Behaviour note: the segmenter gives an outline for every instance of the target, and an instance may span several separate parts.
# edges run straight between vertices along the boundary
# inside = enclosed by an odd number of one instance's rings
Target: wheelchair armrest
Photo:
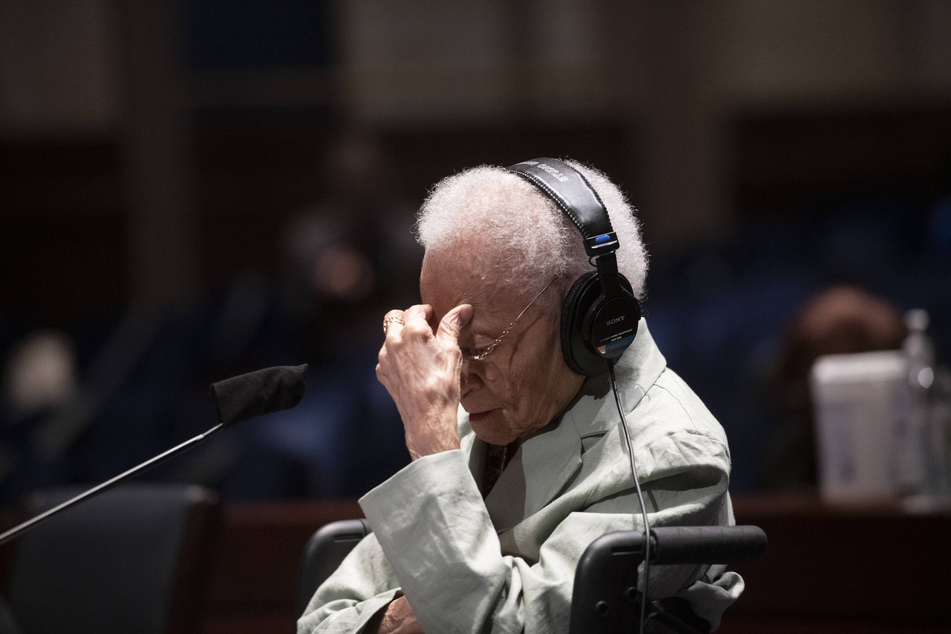
[[[645,535],[641,532],[631,530],[609,533],[594,540],[583,553],[576,570],[571,611],[571,634],[635,631],[639,616],[641,595],[638,589],[638,567],[645,555]],[[756,526],[662,527],[651,530],[651,565],[686,564],[723,564],[749,560],[759,556],[766,547],[766,534]],[[664,621],[670,632],[699,632],[703,630],[685,623],[675,624],[678,619],[658,614],[658,620]],[[648,610],[654,613],[665,612],[660,606]]]
[[[332,522],[317,530],[308,541],[305,547],[302,559],[298,601],[298,614],[302,614],[319,586],[331,575],[355,546],[372,531],[366,519],[352,519]]]

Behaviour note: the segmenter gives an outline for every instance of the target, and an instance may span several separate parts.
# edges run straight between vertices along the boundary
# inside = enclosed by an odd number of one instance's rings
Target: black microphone
[[[252,417],[292,408],[298,404],[304,393],[304,377],[308,367],[306,364],[298,366],[280,366],[260,370],[217,382],[210,387],[219,423],[205,432],[51,509],[24,522],[0,535],[0,545],[15,538],[70,507],[87,500],[155,467],[199,444],[215,433],[224,428]]]
[[[211,392],[217,413],[219,422],[225,427],[258,416],[295,407],[300,401],[304,393],[304,377],[308,368],[307,364],[296,366],[280,366],[263,369],[220,381],[211,385]]]

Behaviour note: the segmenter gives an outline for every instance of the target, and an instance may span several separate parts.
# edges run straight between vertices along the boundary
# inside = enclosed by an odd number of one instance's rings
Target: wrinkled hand
[[[396,599],[388,604],[386,608],[369,622],[364,630],[368,634],[423,634],[410,605],[405,596]]]
[[[471,305],[463,304],[449,311],[443,318],[434,333],[429,322],[433,317],[433,308],[428,305],[415,305],[404,311],[389,311],[385,319],[402,318],[403,324],[393,320],[388,324],[385,342],[379,353],[376,370],[378,379],[387,389],[397,406],[404,425],[407,447],[413,460],[435,453],[460,448],[457,427],[457,412],[460,400],[460,375],[462,360],[458,339],[461,328],[471,319],[473,311]]]

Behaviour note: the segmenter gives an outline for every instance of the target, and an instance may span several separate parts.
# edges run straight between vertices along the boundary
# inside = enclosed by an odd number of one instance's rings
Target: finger
[[[432,317],[433,311],[433,307],[428,304],[417,304],[414,306],[410,306],[403,314],[403,319],[408,322],[423,322],[429,325],[429,321]]]
[[[405,325],[410,331],[425,335],[432,336],[433,331],[430,325],[433,310],[430,305],[415,305],[408,308],[404,313],[404,319]]]
[[[401,327],[405,322],[404,310],[390,310],[385,315],[382,323],[385,336],[389,335],[394,327]]]
[[[405,320],[405,311],[396,309],[387,312],[384,317],[384,322],[389,321]]]
[[[375,368],[376,375],[379,382],[388,388],[389,386],[389,378],[388,371],[392,369],[389,362],[386,346],[384,346],[380,351],[378,355],[378,362]]]
[[[469,304],[461,304],[448,312],[441,321],[437,330],[436,337],[447,343],[458,345],[458,340],[461,330],[472,318],[474,311],[473,307]]]
[[[432,315],[433,310],[432,306],[425,304],[415,305],[409,307],[403,314],[405,321],[420,319],[427,322],[428,322]]]
[[[389,390],[390,386],[389,378],[383,371],[379,363],[376,367],[376,373],[377,379],[383,386]]]

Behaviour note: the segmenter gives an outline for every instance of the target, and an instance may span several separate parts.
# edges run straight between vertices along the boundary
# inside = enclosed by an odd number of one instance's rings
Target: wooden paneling
[[[296,618],[297,585],[303,548],[310,536],[321,526],[336,520],[363,517],[362,512],[355,501],[327,502],[274,503],[232,506],[225,511],[222,532],[216,546],[203,620],[202,634],[239,634],[244,632],[262,634],[293,631]]]
[[[951,533],[951,514],[908,515],[895,508],[831,509],[812,499],[736,499],[735,512],[737,523],[758,525],[767,533],[769,544],[764,555],[752,562],[734,566],[748,584],[742,597],[725,615],[723,632],[854,632],[917,632],[948,631],[951,621],[951,590],[945,578],[951,565],[951,550],[944,544]]]

